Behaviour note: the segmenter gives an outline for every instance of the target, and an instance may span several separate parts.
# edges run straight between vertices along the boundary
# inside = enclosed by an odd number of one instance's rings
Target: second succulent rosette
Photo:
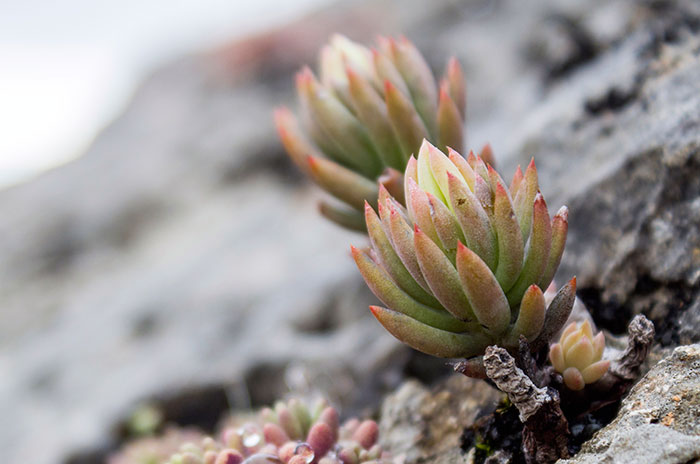
[[[533,160],[524,172],[519,167],[508,187],[497,172],[480,157],[470,153],[467,159],[449,148],[447,155],[425,140],[416,159],[411,157],[406,168],[404,185],[405,207],[381,187],[376,212],[369,204],[365,204],[365,218],[371,246],[368,250],[352,249],[354,259],[369,287],[387,307],[371,306],[372,313],[390,333],[415,349],[439,357],[471,357],[481,355],[487,346],[496,344],[508,348],[516,348],[521,335],[537,346],[543,346],[563,326],[571,310],[575,295],[575,278],[562,287],[547,308],[542,290],[548,287],[559,265],[564,248],[568,227],[568,210],[563,206],[552,219],[538,185],[537,172]]]

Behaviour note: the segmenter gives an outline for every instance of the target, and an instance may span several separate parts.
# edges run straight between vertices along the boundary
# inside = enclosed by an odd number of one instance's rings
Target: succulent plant
[[[405,38],[394,39],[379,37],[376,48],[368,49],[340,35],[334,35],[320,53],[320,80],[307,66],[298,73],[296,83],[300,103],[299,120],[287,107],[275,110],[275,123],[284,146],[293,161],[321,187],[346,205],[342,207],[325,202],[321,203],[321,214],[343,226],[364,231],[362,210],[364,201],[376,202],[378,178],[401,201],[401,175],[410,156],[417,152],[423,137],[443,148],[449,146],[460,151],[463,143],[463,124],[465,116],[466,92],[462,70],[454,57],[449,61],[446,74],[439,87],[426,61],[414,45]]]
[[[262,409],[258,422],[247,423],[240,427],[229,427],[223,431],[220,442],[208,437],[198,443],[187,443],[169,459],[168,464],[254,464],[273,463],[296,464],[357,464],[361,463],[376,464],[387,462],[386,455],[377,443],[378,425],[372,420],[361,421],[352,418],[340,426],[337,411],[322,401],[310,408],[300,401],[293,399],[286,403],[278,402],[273,409],[269,408]]]
[[[610,361],[601,359],[605,348],[605,339],[602,331],[593,336],[591,324],[586,320],[578,326],[575,321],[568,325],[562,333],[559,342],[554,344],[550,347],[549,358],[556,371],[562,374],[565,385],[572,390],[582,390],[588,384],[596,382],[609,370]]]
[[[536,168],[533,160],[524,173],[518,168],[508,188],[498,173],[479,156],[470,153],[466,160],[456,151],[449,149],[449,156],[424,140],[417,159],[410,157],[405,174],[406,209],[380,186],[377,214],[369,204],[365,204],[365,217],[371,246],[369,250],[352,249],[355,261],[370,288],[387,307],[372,306],[371,310],[380,323],[396,337],[417,350],[440,357],[471,357],[481,355],[489,344],[515,349],[522,335],[536,346],[560,330],[569,314],[575,297],[575,278],[561,288],[547,309],[542,291],[550,284],[561,259],[567,234],[568,209],[563,206],[551,220],[544,199],[539,191]]]
[[[161,435],[144,437],[133,441],[124,446],[121,450],[108,458],[107,464],[161,464],[165,461],[183,445],[183,443],[200,441],[204,439],[204,435],[194,430],[175,428],[169,428]]]

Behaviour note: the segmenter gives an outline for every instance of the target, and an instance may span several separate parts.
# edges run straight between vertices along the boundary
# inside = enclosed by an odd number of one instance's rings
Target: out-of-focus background
[[[0,323],[0,458],[3,463],[99,463],[124,437],[124,423],[142,404],[157,404],[167,422],[211,428],[228,409],[263,405],[288,391],[324,391],[346,411],[374,411],[383,396],[409,375],[427,380],[446,369],[442,361],[418,356],[387,335],[365,308],[374,302],[348,255],[349,244],[363,244],[363,236],[340,230],[317,216],[315,201],[322,195],[296,172],[276,139],[270,115],[276,104],[294,105],[293,75],[302,64],[315,64],[317,48],[335,31],[369,45],[377,34],[404,34],[416,43],[438,75],[451,54],[461,59],[468,82],[468,146],[491,142],[504,177],[535,155],[550,212],[565,203],[571,207],[571,233],[560,275],[578,275],[580,293],[601,326],[620,334],[631,314],[643,312],[656,321],[662,347],[698,341],[700,262],[700,57],[700,10],[693,0],[613,0],[525,2],[518,0],[415,0],[101,1],[5,1],[0,4]]]

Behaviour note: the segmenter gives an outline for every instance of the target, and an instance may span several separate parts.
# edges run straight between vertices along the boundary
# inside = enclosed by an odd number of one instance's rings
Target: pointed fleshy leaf
[[[443,252],[426,234],[416,227],[414,231],[414,244],[421,271],[430,288],[432,293],[448,311],[458,319],[465,321],[474,321],[474,315],[466,296],[462,288],[459,276],[454,266]]]
[[[460,227],[456,221],[454,215],[450,212],[449,208],[434,196],[430,194],[427,194],[430,206],[431,218],[437,234],[443,249],[450,261],[454,263],[458,243],[465,240]]]
[[[414,244],[413,229],[396,209],[391,209],[389,217],[390,221],[390,234],[392,243],[397,254],[406,268],[419,285],[428,292],[430,291],[429,287],[422,274],[415,252]]]
[[[495,188],[494,211],[493,220],[497,235],[498,247],[498,263],[495,274],[504,291],[508,291],[516,281],[521,270],[523,262],[523,242],[519,227],[508,195],[503,186],[499,183]]]
[[[373,200],[377,198],[378,190],[376,183],[360,175],[353,171],[325,158],[318,158],[310,156],[306,158],[309,168],[309,172],[314,181],[325,190],[337,198],[347,203],[351,206],[361,211],[363,209],[365,200]]]
[[[461,116],[462,121],[466,120],[466,97],[467,93],[465,80],[463,72],[459,62],[455,57],[451,57],[448,62],[446,74],[446,80],[450,97],[455,102]]]
[[[450,160],[458,169],[464,180],[467,184],[471,192],[473,192],[475,187],[475,174],[473,170],[469,165],[462,155],[449,147],[448,148],[448,156]]]
[[[320,214],[331,221],[345,228],[360,232],[366,232],[364,216],[359,210],[352,209],[333,205],[322,200],[318,205]]]
[[[558,291],[549,305],[546,312],[544,325],[542,331],[536,340],[531,346],[534,349],[547,345],[554,335],[559,332],[566,322],[572,310],[576,295],[576,278],[574,277]]]
[[[483,159],[479,156],[475,156],[471,151],[467,160],[470,165],[475,173],[479,174],[489,185],[490,183],[491,177],[490,177],[487,166]],[[490,187],[491,189],[496,188],[492,184]],[[470,159],[472,160],[470,163]]]
[[[439,146],[441,150],[446,150],[448,146],[460,151],[463,149],[464,135],[462,126],[463,122],[457,106],[448,93],[446,81],[440,91],[437,116],[438,138]]]
[[[605,337],[603,333],[604,332],[600,332],[593,338],[592,342],[594,347],[594,360],[599,361],[602,357],[605,347]]]
[[[298,421],[284,403],[278,403],[275,408],[280,426],[284,429],[287,435],[294,440],[301,440],[305,438],[301,424]]]
[[[475,183],[474,194],[480,203],[485,212],[492,218],[494,211],[494,200],[489,182],[477,174],[475,177]]]
[[[506,298],[497,280],[489,268],[476,253],[459,242],[456,261],[457,269],[461,284],[468,299],[475,316],[481,325],[485,327],[487,331],[496,335],[503,333],[507,328],[510,321],[510,308]]]
[[[508,292],[508,299],[512,306],[518,303],[522,297],[528,286],[538,283],[547,265],[551,246],[552,235],[550,218],[546,204],[542,195],[538,192],[534,201],[532,227],[527,253],[522,269],[514,286]]]
[[[403,38],[391,42],[394,62],[398,70],[406,83],[416,109],[429,133],[435,138],[437,131],[437,84],[431,70],[422,55],[411,42]]]
[[[379,218],[369,204],[365,204],[365,217],[368,233],[373,250],[376,252],[384,269],[398,286],[412,298],[421,303],[430,306],[439,307],[439,303],[418,284],[407,270],[394,250],[391,243],[384,230]],[[390,307],[395,308],[394,304],[381,300]]]
[[[496,166],[495,158],[493,152],[491,145],[487,142],[482,148],[479,154],[479,156],[487,165],[495,168]]]
[[[590,365],[581,371],[582,378],[586,384],[594,383],[598,380],[608,371],[610,364],[610,360],[601,360]]]
[[[560,340],[562,341],[569,335],[574,332],[578,330],[578,328],[576,322],[572,322],[563,330],[560,336]]]
[[[445,311],[435,309],[417,302],[397,286],[391,279],[388,274],[371,259],[367,253],[352,246],[353,257],[365,281],[374,294],[385,304],[393,309],[413,319],[429,326],[452,332],[461,332],[467,330],[469,326],[458,320]]]
[[[590,365],[593,361],[594,351],[591,341],[588,337],[583,336],[567,350],[565,346],[562,347],[565,349],[565,359],[568,366],[575,367],[581,371]]]
[[[437,149],[425,139],[422,141],[417,160],[417,169],[418,179],[417,183],[421,190],[432,194],[444,202],[445,200],[439,185],[434,175],[431,165],[431,153],[433,149],[437,151]]]
[[[413,214],[409,205],[410,201],[409,188],[409,180],[411,180],[417,185],[418,180],[417,167],[417,161],[415,157],[411,156],[408,161],[404,173],[404,196],[407,208],[411,217],[413,217]]]
[[[570,349],[583,338],[584,338],[584,334],[579,328],[565,337],[561,339],[561,344],[565,354],[565,359],[567,351]]]
[[[422,323],[403,314],[389,309],[371,305],[370,309],[377,319],[393,336],[417,350],[433,356],[446,358],[469,357],[479,355],[491,342],[490,338],[479,332],[457,333],[441,330]]]
[[[449,159],[444,153],[431,144],[427,143],[427,156],[424,156],[427,160],[432,177],[437,185],[441,194],[437,197],[448,207],[453,208],[449,199],[449,184],[448,173],[463,181],[464,180],[460,171]]]
[[[560,344],[556,343],[550,347],[549,358],[552,365],[558,373],[563,373],[566,368],[565,360],[564,359],[563,350]]]
[[[525,336],[528,341],[534,340],[540,333],[544,324],[546,309],[544,295],[541,289],[535,285],[531,285],[524,294],[519,309],[518,316],[510,334],[509,341],[515,345],[518,341],[520,335]]]
[[[312,425],[311,417],[307,408],[305,404],[304,404],[296,398],[292,398],[288,403],[288,407],[301,426],[303,432],[306,433]]]
[[[551,245],[546,266],[540,279],[539,284],[542,288],[546,288],[551,282],[558,268],[564,251],[568,229],[568,208],[564,205],[556,214],[552,221],[551,230]]]
[[[417,152],[423,139],[430,136],[415,108],[408,98],[401,93],[395,86],[388,81],[385,81],[385,101],[388,112],[389,119],[398,139],[406,158]]]
[[[512,197],[514,197],[516,194],[523,179],[523,173],[520,165],[518,165],[511,182],[509,190]]]
[[[330,138],[334,140],[341,149],[347,156],[347,160],[357,170],[370,177],[377,177],[381,171],[382,167],[379,156],[364,127],[344,104],[326,90],[312,77],[307,77],[305,84],[308,88],[305,93],[314,121]]]
[[[388,81],[399,91],[406,97],[410,96],[409,90],[403,78],[397,69],[392,60],[385,52],[381,52],[376,50],[372,50],[374,65],[377,75],[381,83]]]
[[[587,338],[592,341],[593,337],[593,330],[590,321],[586,318],[581,324],[580,329]]]
[[[456,177],[448,173],[448,180],[451,204],[453,205],[455,216],[462,229],[467,247],[474,251],[492,270],[496,269],[497,260],[496,249],[497,243],[488,216],[477,199],[469,189],[466,183],[462,182]]]
[[[565,385],[570,389],[574,391],[578,391],[582,390],[585,386],[585,382],[579,370],[573,367],[568,367],[563,373],[563,377]]]
[[[404,178],[403,174],[395,169],[388,167],[383,171],[382,175],[378,178],[378,182],[380,185],[380,192],[383,187],[394,198],[401,204],[405,204],[404,187]]]
[[[516,216],[521,229],[523,243],[525,243],[529,237],[532,221],[534,200],[539,188],[537,172],[533,157],[526,170],[517,192],[513,201]]]
[[[405,162],[404,154],[388,118],[388,114],[384,100],[376,91],[369,82],[356,74],[352,69],[348,69],[347,73],[349,85],[349,94],[355,113],[368,132],[372,141],[376,147],[384,165],[403,170]]]
[[[409,213],[413,223],[422,229],[430,238],[436,244],[441,247],[442,246],[432,221],[431,209],[429,200],[426,192],[419,187],[412,179],[408,179],[409,189],[409,195],[407,198],[407,204],[409,204]]]
[[[274,120],[279,136],[286,151],[292,160],[304,173],[309,174],[306,160],[309,155],[317,157],[322,157],[321,153],[306,137],[299,126],[297,119],[289,109],[285,107],[281,107],[274,110]]]

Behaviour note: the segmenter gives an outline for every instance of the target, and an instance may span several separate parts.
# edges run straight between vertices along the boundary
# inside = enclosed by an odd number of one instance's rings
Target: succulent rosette
[[[552,219],[538,185],[537,172],[533,160],[524,173],[518,168],[509,187],[495,170],[480,157],[470,153],[467,160],[450,148],[447,155],[424,140],[417,158],[410,158],[405,174],[406,209],[385,189],[380,188],[377,212],[367,203],[365,207],[365,217],[371,246],[368,250],[352,249],[354,258],[367,284],[386,307],[371,306],[372,313],[390,333],[415,349],[439,357],[471,357],[481,355],[487,346],[496,344],[507,348],[517,348],[521,334],[535,346],[543,346],[564,324],[571,310],[575,295],[575,278],[560,289],[547,308],[543,292],[553,279],[563,253],[568,227],[568,210],[563,206]]]
[[[550,361],[557,372],[562,374],[565,385],[572,390],[582,390],[586,385],[598,381],[609,369],[610,364],[609,360],[602,360],[605,344],[604,334],[600,332],[594,336],[591,325],[587,320],[580,324],[573,322],[567,326],[561,334],[559,342],[551,346],[549,355]]]
[[[465,116],[466,94],[463,74],[458,63],[454,58],[449,61],[446,74],[439,87],[426,61],[414,45],[405,38],[395,39],[379,38],[375,48],[366,48],[340,35],[334,35],[320,53],[319,78],[307,66],[298,73],[296,83],[299,100],[298,119],[287,107],[275,110],[275,122],[285,149],[300,169],[331,195],[346,205],[341,206],[325,202],[321,203],[321,212],[328,218],[345,227],[364,230],[363,210],[364,200],[375,203],[378,191],[377,180],[384,182],[400,202],[401,198],[401,175],[411,155],[416,153],[424,137],[443,148],[449,146],[459,150],[463,144],[463,125]]]
[[[322,400],[310,407],[298,400],[293,399],[285,403],[279,401],[274,408],[266,408],[261,411],[258,421],[250,422],[238,427],[229,427],[224,430],[219,441],[208,437],[198,443],[186,443],[166,462],[170,464],[380,464],[390,462],[378,443],[378,425],[372,420],[359,421],[353,418],[341,425],[336,410]]]

